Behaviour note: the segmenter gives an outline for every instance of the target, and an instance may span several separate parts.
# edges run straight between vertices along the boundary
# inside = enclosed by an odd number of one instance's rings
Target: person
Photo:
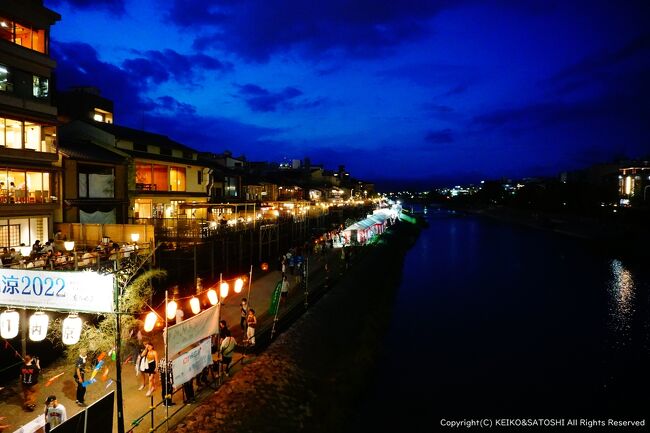
[[[45,432],[48,433],[54,428],[61,424],[67,420],[67,415],[65,407],[59,403],[55,395],[51,395],[46,398],[45,404]]]
[[[220,346],[221,362],[221,368],[224,375],[228,377],[229,368],[237,344],[235,338],[228,332],[223,339]]]
[[[183,309],[179,306],[178,305],[175,315],[175,323],[178,324],[182,322],[184,318],[184,313]]]
[[[28,411],[33,411],[36,407],[35,403],[36,403],[35,397],[37,393],[38,389],[37,387],[39,374],[41,369],[38,358],[32,357],[30,354],[25,355],[23,364],[21,368],[21,381],[23,396],[23,408]]]
[[[32,246],[31,254],[29,255],[35,256],[39,254],[43,248],[43,247],[40,240],[36,240]]]
[[[289,283],[287,275],[284,275],[282,280],[281,291],[280,296],[281,294],[280,302],[282,303],[286,302],[287,296],[288,298],[289,287]]]
[[[83,384],[85,377],[85,373],[87,356],[87,352],[85,348],[81,348],[79,351],[79,356],[75,364],[75,372],[74,377],[77,384],[76,394],[76,398],[75,403],[78,405],[83,407],[86,406],[85,402],[85,398],[86,388]]]
[[[154,348],[153,344],[149,341],[145,343],[145,348],[140,357],[146,359],[147,368],[144,371],[148,376],[149,387],[146,396],[150,396],[153,392],[155,388],[155,375],[159,361],[157,352]],[[138,388],[142,390],[142,387]]]
[[[245,332],[247,327],[247,323],[246,321],[249,307],[247,302],[247,298],[242,298],[242,300],[240,304],[240,325],[241,329]]]
[[[161,393],[163,405],[168,407],[176,404],[172,402],[173,382],[172,361],[167,361],[166,358],[161,358],[159,366],[159,372],[161,383]]]
[[[248,342],[252,345],[255,345],[255,329],[257,324],[257,320],[255,314],[255,310],[250,307],[248,311],[247,322],[247,330],[246,334]]]

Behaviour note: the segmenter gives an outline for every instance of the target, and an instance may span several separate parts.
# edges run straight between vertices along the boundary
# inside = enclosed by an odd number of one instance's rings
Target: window
[[[170,167],[169,173],[170,183],[170,191],[186,191],[186,172],[184,167]]]
[[[34,75],[33,78],[33,96],[37,98],[49,98],[49,79]]]
[[[113,169],[109,167],[87,166],[79,166],[79,198],[114,198],[114,176]]]
[[[0,225],[0,245],[7,246],[20,246],[20,225],[11,224],[13,225]]]
[[[46,34],[44,29],[35,29],[28,26],[17,23],[2,17],[0,17],[0,38],[14,43],[23,47],[37,51],[42,53],[46,53]]]
[[[146,152],[147,152],[147,145],[145,144],[137,143],[133,143],[133,148],[135,151]]]
[[[197,172],[197,183],[198,185],[202,185],[203,181],[203,171],[202,169],[198,169]]]
[[[47,203],[51,201],[50,192],[50,173],[46,172],[38,172],[14,170],[5,168],[0,168],[0,203],[7,203],[12,204],[17,203],[21,204],[28,203]]]
[[[46,217],[33,217],[29,218],[24,218],[6,219],[0,220],[0,245],[8,247],[19,247],[22,243],[28,246],[32,245],[36,239],[43,241],[47,239],[48,225],[49,219]]]
[[[43,152],[56,152],[55,139],[55,127],[28,122],[23,122],[11,119],[0,118],[0,147],[16,149],[28,149]]]
[[[172,150],[168,148],[160,148],[160,152],[158,152],[162,155],[168,156],[172,156]]]
[[[182,156],[183,154],[183,158],[188,159],[193,159],[193,153],[191,152],[183,151]]]
[[[11,78],[9,70],[5,65],[0,65],[0,91],[6,91],[10,92],[13,91],[13,83],[11,82]]]
[[[159,191],[169,191],[168,174],[168,170],[167,166],[161,165],[153,165],[153,184],[155,185],[155,189]]]

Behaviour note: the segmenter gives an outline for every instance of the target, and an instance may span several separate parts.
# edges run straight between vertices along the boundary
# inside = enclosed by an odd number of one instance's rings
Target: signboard
[[[218,321],[217,306],[214,306],[178,324],[169,327],[168,352],[170,357],[178,353],[190,345],[195,343],[205,338],[217,333],[218,327]]]
[[[0,305],[19,307],[52,309],[66,311],[78,311],[100,313],[109,313],[114,311],[113,295],[114,291],[114,275],[101,275],[95,272],[84,271],[78,272],[61,272],[34,270],[10,269],[0,269]]]
[[[199,374],[204,368],[212,363],[211,344],[211,339],[208,338],[200,342],[200,345],[181,355],[172,361],[172,367],[173,383],[175,387],[177,387],[191,380]]]

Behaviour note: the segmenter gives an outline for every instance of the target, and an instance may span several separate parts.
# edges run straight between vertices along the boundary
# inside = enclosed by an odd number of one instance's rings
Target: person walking
[[[75,403],[82,407],[86,406],[85,402],[85,398],[86,388],[83,384],[85,377],[85,373],[87,356],[87,352],[85,348],[81,348],[79,351],[79,356],[75,364],[75,372],[74,376],[77,386]]]
[[[243,332],[246,332],[247,324],[247,320],[246,322],[248,312],[249,304],[248,306],[247,298],[242,298],[242,300],[240,304],[240,326]]]
[[[38,358],[32,356],[28,354],[25,356],[23,364],[21,368],[21,382],[23,397],[23,408],[30,412],[34,410],[36,401],[35,399],[38,389],[37,387],[39,375],[41,370]]]
[[[45,433],[49,433],[53,429],[67,420],[67,414],[66,409],[63,405],[59,403],[55,395],[51,395],[46,398],[45,404]]]
[[[250,307],[248,311],[247,322],[247,331],[246,333],[247,339],[250,345],[253,346],[255,345],[255,329],[257,324],[257,320],[255,314],[255,310]]]
[[[288,277],[284,274],[282,281],[280,297],[280,301],[281,303],[285,303],[287,299],[289,290],[289,282]]]
[[[221,367],[222,371],[225,376],[229,376],[229,367],[233,357],[235,350],[237,344],[235,339],[229,332],[222,341],[220,346],[221,362]]]
[[[146,396],[150,396],[154,392],[156,382],[155,375],[157,371],[158,361],[158,355],[152,343],[149,341],[145,343],[145,348],[142,353],[140,357],[146,359],[147,368],[143,372],[147,374],[149,387]]]

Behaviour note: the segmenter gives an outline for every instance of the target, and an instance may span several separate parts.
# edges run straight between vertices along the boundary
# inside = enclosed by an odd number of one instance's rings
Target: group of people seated
[[[129,256],[135,249],[135,245],[127,245],[121,246],[116,242],[99,243],[95,248],[82,248],[76,251],[66,251],[64,244],[65,237],[58,231],[53,238],[42,244],[40,240],[35,241],[28,256],[23,255],[19,249],[3,247],[0,256],[0,263],[2,267],[21,268],[34,268],[50,270],[57,269],[81,268],[97,266],[103,261],[120,259]]]

